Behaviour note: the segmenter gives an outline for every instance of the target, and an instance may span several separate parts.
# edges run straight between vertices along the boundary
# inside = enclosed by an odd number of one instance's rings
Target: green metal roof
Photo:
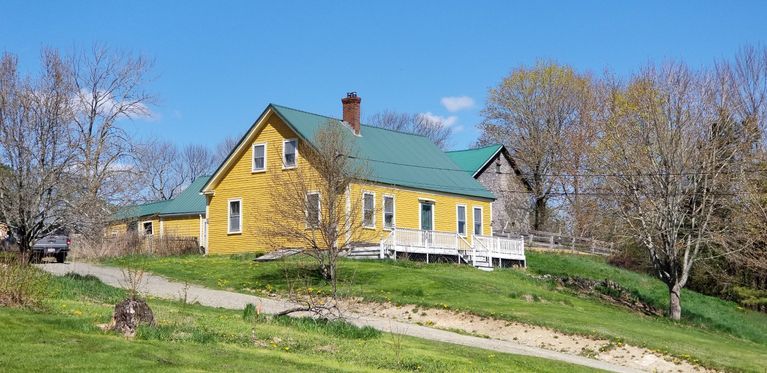
[[[183,192],[173,199],[158,213],[162,215],[199,214],[205,212],[206,205],[206,201],[204,196],[200,194],[200,191],[210,178],[210,176],[200,176],[193,181]]]
[[[366,178],[371,181],[393,185],[483,198],[494,199],[494,195],[459,167],[429,139],[423,136],[390,130],[362,124],[360,136],[355,136],[349,131],[349,136],[360,160],[366,164],[369,173]],[[341,123],[338,119],[306,112],[278,105],[271,104],[270,107],[290,126],[296,131],[299,136],[310,143],[319,129],[330,121]]]
[[[462,169],[472,174],[473,175],[481,169],[503,146],[499,144],[495,144],[479,148],[455,151],[451,151],[446,153],[451,160]]]
[[[123,220],[147,216],[157,215],[165,207],[172,201],[166,200],[162,201],[159,201],[136,205],[122,207],[111,216],[111,220]]]
[[[200,194],[200,190],[207,182],[211,176],[201,176],[196,179],[180,194],[175,199],[147,203],[138,205],[127,206],[119,209],[111,218],[113,220],[123,220],[156,215],[164,216],[169,215],[178,215],[197,214],[204,213],[206,205],[205,197]]]

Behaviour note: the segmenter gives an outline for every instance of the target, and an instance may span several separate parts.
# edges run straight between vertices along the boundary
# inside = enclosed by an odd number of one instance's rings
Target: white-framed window
[[[228,227],[227,234],[238,234],[242,232],[242,199],[230,199],[228,202]]]
[[[462,236],[466,236],[466,205],[456,205],[457,228],[457,233]]]
[[[142,222],[142,233],[145,235],[149,236],[153,235],[153,222],[151,221],[146,221]]]
[[[267,143],[260,143],[258,144],[254,144],[253,147],[252,172],[261,172],[266,171],[267,153]]]
[[[297,145],[299,140],[295,139],[287,139],[283,141],[283,168],[287,169],[289,168],[293,168],[297,166],[298,150]]]
[[[475,206],[473,209],[473,231],[475,235],[482,235],[482,228],[483,224],[482,217],[482,208],[480,207]]]
[[[394,196],[388,195],[384,195],[383,200],[383,228],[389,230],[393,229],[395,225],[395,201]]]
[[[363,227],[370,228],[375,228],[375,194],[371,192],[363,192],[362,203],[363,223]]]
[[[307,227],[318,227],[321,217],[321,203],[320,194],[317,192],[309,192],[306,197],[307,205],[307,211],[306,215],[307,219]]]

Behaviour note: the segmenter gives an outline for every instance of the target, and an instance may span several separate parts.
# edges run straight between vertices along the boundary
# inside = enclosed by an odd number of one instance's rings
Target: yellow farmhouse
[[[357,198],[363,211],[376,212],[360,214],[361,224],[370,233],[361,245],[384,256],[395,256],[399,253],[422,254],[443,257],[453,257],[453,261],[480,262],[485,266],[505,265],[511,261],[524,264],[524,254],[518,242],[493,237],[491,217],[494,195],[454,163],[448,156],[426,137],[360,124],[360,98],[351,92],[342,100],[344,121],[273,104],[269,104],[201,190],[206,199],[207,235],[203,244],[208,254],[225,254],[274,250],[265,234],[269,220],[273,218],[271,201],[272,173],[288,173],[313,168],[302,154],[311,144],[318,130],[334,122],[346,125],[353,134],[353,146],[368,167],[364,181],[360,180],[349,188],[347,198]],[[514,255],[491,255],[493,251],[508,251],[513,245]],[[285,242],[285,248],[291,248],[291,242]]]

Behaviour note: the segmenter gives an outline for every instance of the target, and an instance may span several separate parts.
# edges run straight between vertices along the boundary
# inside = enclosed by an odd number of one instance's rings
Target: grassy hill
[[[100,329],[97,324],[109,322],[114,304],[125,298],[125,292],[105,285],[95,278],[75,276],[50,279],[55,294],[45,301],[44,309],[34,310],[0,308],[0,366],[2,371],[58,371],[62,370],[113,371],[344,371],[356,372],[379,371],[452,371],[586,372],[586,368],[542,359],[504,354],[405,337],[394,337],[369,328],[359,328],[343,323],[323,323],[308,319],[244,317],[243,312],[203,307],[175,302],[150,299],[149,303],[154,310],[157,327],[141,327],[133,340]]]
[[[688,291],[683,292],[683,321],[674,322],[661,317],[648,316],[558,287],[553,281],[541,278],[542,274],[578,276],[596,279],[610,278],[658,307],[666,307],[666,288],[661,282],[651,277],[612,267],[599,258],[583,256],[529,252],[529,270],[500,270],[488,273],[466,266],[398,261],[342,261],[338,273],[346,282],[341,289],[345,295],[362,297],[372,301],[386,301],[465,311],[482,315],[540,325],[564,332],[614,339],[666,353],[708,366],[731,370],[760,371],[767,365],[767,315],[741,309],[734,303]],[[292,259],[287,262],[255,263],[250,256],[224,256],[210,257],[188,256],[164,258],[142,257],[121,258],[110,262],[116,265],[141,266],[155,273],[216,288],[224,288],[251,293],[285,290],[286,270],[290,277],[313,276],[301,259]],[[310,286],[324,288],[322,281],[314,277]]]

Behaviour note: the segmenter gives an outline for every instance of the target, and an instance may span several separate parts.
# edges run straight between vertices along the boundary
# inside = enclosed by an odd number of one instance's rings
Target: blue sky
[[[476,128],[488,89],[497,84],[513,67],[549,58],[597,74],[607,67],[622,77],[651,61],[683,59],[694,66],[709,66],[715,58],[730,57],[741,45],[767,42],[767,1],[723,1],[611,1],[522,2],[502,1],[305,1],[242,2],[148,1],[1,1],[0,6],[0,50],[18,54],[23,64],[34,66],[43,45],[67,50],[100,42],[115,48],[143,53],[156,59],[155,78],[149,89],[161,99],[151,120],[128,123],[131,130],[141,137],[159,137],[182,144],[201,143],[213,146],[227,136],[241,136],[269,102],[340,117],[340,100],[347,91],[357,91],[362,98],[363,117],[385,109],[416,113],[427,113],[447,119],[457,130],[452,142],[454,149],[470,146],[478,135]],[[474,105],[443,105],[443,97],[470,97],[449,102]]]

